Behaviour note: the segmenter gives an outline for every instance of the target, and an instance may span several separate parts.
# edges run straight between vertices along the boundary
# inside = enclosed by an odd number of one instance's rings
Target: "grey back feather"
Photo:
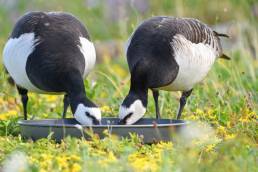
[[[218,55],[222,54],[222,50],[220,41],[219,36],[214,33],[214,32],[210,27],[196,19],[188,18],[182,18],[181,21],[183,24],[184,22],[186,27],[182,27],[182,28],[187,34],[186,38],[192,42],[198,44],[198,43],[202,43],[210,45],[213,49],[214,48]]]
[[[183,35],[190,41],[197,44],[200,43],[208,44],[209,45],[220,55],[222,54],[222,50],[220,41],[219,36],[223,36],[226,34],[217,34],[219,33],[213,31],[210,27],[196,19],[190,18],[186,18],[168,17],[164,17],[160,23],[172,25],[171,29],[175,30],[175,34],[181,34]]]

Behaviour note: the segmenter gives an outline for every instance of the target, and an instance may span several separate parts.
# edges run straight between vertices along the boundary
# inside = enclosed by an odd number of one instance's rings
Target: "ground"
[[[242,65],[243,58],[236,59],[238,54],[234,54],[231,61],[218,60],[206,80],[195,88],[193,94],[190,98],[183,114],[182,118],[197,122],[187,132],[185,138],[176,142],[164,142],[148,145],[140,143],[142,139],[133,134],[130,139],[119,139],[106,133],[107,137],[103,141],[93,135],[90,141],[82,139],[67,138],[60,143],[56,143],[46,138],[35,142],[23,140],[19,134],[17,120],[22,118],[21,105],[17,92],[5,82],[5,75],[1,75],[2,86],[5,90],[0,100],[1,107],[0,124],[0,160],[5,168],[14,168],[10,159],[19,159],[23,167],[32,171],[78,171],[85,169],[92,171],[97,168],[101,171],[152,171],[171,171],[184,170],[203,171],[210,169],[209,171],[257,171],[257,91],[257,79],[252,77],[248,71],[253,71],[257,77],[258,71],[258,63]],[[85,83],[88,96],[100,105],[104,116],[116,116],[119,106],[128,89],[129,76],[122,63],[118,62],[107,62],[98,66],[89,79]],[[62,109],[62,96],[42,95],[31,93],[29,97],[29,119],[35,114],[34,118],[60,118]],[[160,101],[162,118],[175,118],[180,93],[162,92]],[[149,104],[146,116],[154,118],[154,103],[149,93]]]
[[[49,138],[43,139],[37,141],[25,140],[20,136],[19,128],[17,121],[22,118],[22,108],[19,96],[15,88],[9,85],[2,65],[0,69],[0,170],[8,171],[31,171],[35,172],[52,171],[104,171],[242,171],[258,171],[257,162],[257,145],[258,127],[257,123],[258,105],[258,62],[247,49],[244,43],[237,48],[226,52],[231,57],[230,61],[218,59],[205,80],[194,88],[193,93],[189,98],[183,113],[182,118],[194,124],[184,131],[181,138],[173,142],[163,142],[152,144],[143,144],[140,137],[133,134],[127,139],[120,139],[106,132],[106,138],[101,140],[95,135],[89,132],[91,140],[77,139],[68,137],[60,143],[56,143]],[[102,25],[100,9],[86,10],[80,5],[70,4],[68,0],[58,5],[59,1],[53,2],[55,8],[43,1],[36,1],[27,6],[23,4],[19,12],[23,14],[26,8],[30,9],[34,6],[40,6],[40,9],[65,10],[72,12],[81,19],[85,21],[95,41],[115,37],[125,41],[141,19],[148,16],[165,14],[173,16],[175,10],[177,15],[186,15],[203,19],[208,22],[214,19],[213,8],[221,9],[216,19],[220,17],[225,20],[234,20],[234,16],[245,22],[253,23],[249,16],[240,13],[247,10],[247,5],[241,1],[232,0],[216,5],[209,5],[210,1],[203,1],[208,8],[200,7],[201,1],[183,1],[188,3],[187,7],[181,4],[182,1],[175,1],[177,9],[167,1],[161,4],[156,1],[152,1],[153,14],[148,13],[139,20],[137,12],[134,22],[128,21],[132,25],[125,25],[130,28],[125,35],[123,22],[111,27],[106,23]],[[84,82],[88,97],[101,107],[103,116],[117,116],[119,106],[128,91],[130,77],[124,53],[114,60],[110,55],[104,53],[105,57]],[[61,118],[62,106],[62,96],[29,94],[29,102],[28,106],[29,118],[39,119],[48,118]],[[162,91],[160,95],[160,106],[162,118],[175,118],[180,96],[180,92],[168,92]],[[8,15],[6,11],[0,7],[0,23],[3,29],[0,35],[1,51],[11,29],[11,24],[3,24]],[[154,103],[150,91],[148,109],[145,117],[155,117]],[[253,39],[257,37],[257,23],[250,26]],[[68,117],[72,117],[70,110]],[[245,10],[241,11],[242,6]],[[245,17],[251,20],[245,20]],[[82,16],[90,16],[89,18]]]

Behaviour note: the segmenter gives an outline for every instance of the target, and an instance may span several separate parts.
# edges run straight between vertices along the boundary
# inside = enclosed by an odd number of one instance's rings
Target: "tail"
[[[216,37],[223,37],[230,38],[229,35],[221,33],[219,33],[215,31],[212,32],[214,33]],[[228,56],[224,54],[223,54],[218,58],[229,60],[230,60],[232,59]]]
[[[219,56],[219,58],[227,60],[231,60],[232,59],[228,56],[224,54],[220,55],[222,56]]]
[[[215,31],[212,32],[216,35],[215,36],[219,37],[223,37],[230,38],[229,35],[221,33],[219,33]]]

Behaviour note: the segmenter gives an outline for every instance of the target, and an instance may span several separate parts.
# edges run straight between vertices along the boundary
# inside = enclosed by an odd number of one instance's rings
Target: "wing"
[[[224,37],[229,38],[229,37],[227,34],[219,33],[211,29],[210,27],[196,19],[188,18],[184,18],[181,22],[185,24],[185,29],[183,29],[185,34],[184,36],[189,40],[194,43],[203,43],[208,45],[215,50],[217,57],[227,59],[229,60],[231,58],[222,53],[222,51],[223,51],[221,46],[220,37]]]
[[[179,67],[175,61],[175,60],[171,58],[166,58],[171,60],[164,61],[166,60],[159,61],[153,59],[152,61],[148,60],[142,60],[138,61],[131,71],[131,88],[139,89],[140,88],[157,88],[168,85],[172,82],[173,82],[177,75],[179,68]]]
[[[215,50],[215,51],[218,57],[222,54],[222,50],[220,41],[219,37],[222,36],[227,36],[224,34],[217,34],[219,33],[213,31],[210,27],[196,19],[190,18],[182,18],[168,17],[164,17],[160,23],[165,25],[170,28],[174,34],[174,35],[179,34],[183,35],[185,38],[193,43],[203,43],[208,45]]]

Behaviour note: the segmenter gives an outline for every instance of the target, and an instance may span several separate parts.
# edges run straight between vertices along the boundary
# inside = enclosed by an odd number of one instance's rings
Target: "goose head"
[[[75,119],[81,124],[86,125],[95,125],[100,124],[101,118],[101,112],[100,108],[96,107],[88,107],[81,103],[77,105],[77,107],[74,114]]]
[[[136,94],[130,93],[126,96],[126,97],[123,102],[120,106],[119,111],[119,115],[120,123],[123,124],[129,125],[133,124],[143,117],[146,111],[147,101],[147,96],[141,96]]]

